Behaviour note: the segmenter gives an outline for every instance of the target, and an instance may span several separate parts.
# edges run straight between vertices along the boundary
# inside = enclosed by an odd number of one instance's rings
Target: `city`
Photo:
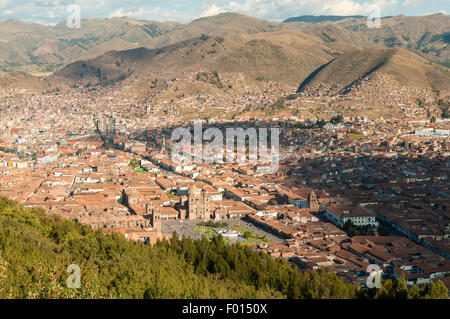
[[[121,61],[116,50],[92,59],[72,62],[49,76],[29,75],[19,68],[0,76],[0,197],[13,201],[31,212],[39,208],[56,220],[72,222],[112,238],[121,238],[136,245],[165,248],[163,241],[175,249],[188,238],[198,245],[204,242],[247,250],[285,262],[294,271],[314,274],[324,271],[359,289],[371,288],[374,267],[382,272],[381,280],[404,281],[410,290],[437,286],[446,298],[450,287],[450,121],[448,111],[450,103],[450,72],[444,62],[425,56],[428,60],[403,48],[386,47],[359,51],[360,57],[346,51],[351,42],[324,40],[328,62],[320,61],[300,79],[279,79],[280,74],[267,65],[267,78],[244,69],[224,69],[225,62],[238,64],[244,55],[249,62],[262,44],[265,57],[292,59],[287,54],[297,43],[278,49],[270,47],[298,36],[291,26],[275,26],[273,31],[249,31],[243,35],[205,34],[157,49],[131,49]],[[214,150],[212,159],[192,160],[199,151],[202,156],[207,149],[206,131],[227,133],[231,129],[243,131],[243,148],[236,147],[233,138],[231,151],[222,144]],[[275,141],[272,136],[269,155],[278,164],[275,170],[268,170],[273,163],[250,162],[251,150],[261,148],[261,140],[252,139],[250,132],[278,129],[278,152],[274,152]],[[181,150],[190,154],[187,162],[177,161],[175,131],[181,128],[195,136],[195,124],[201,123],[201,142],[195,139],[182,145]],[[353,28],[360,18],[348,17],[342,24],[330,22],[324,28]],[[55,242],[62,247],[88,230],[78,230]],[[296,296],[294,292],[268,285],[274,295]],[[175,52],[187,60],[169,65],[169,57]],[[227,277],[219,264],[209,273]],[[161,296],[148,288],[143,296]],[[263,39],[274,34],[273,44],[266,44]],[[2,217],[7,218],[9,210],[0,205]],[[449,22],[447,14],[437,14],[438,19]],[[358,58],[369,62],[363,71]],[[299,29],[310,37],[313,29]],[[426,85],[415,84],[427,75]],[[355,75],[349,73],[346,62],[354,68]],[[13,65],[0,57],[6,69]],[[211,61],[194,63],[200,56]],[[266,296],[256,288],[253,296]],[[144,66],[144,59],[151,59],[150,67]],[[27,67],[34,68],[46,64],[41,62]],[[404,69],[403,82],[397,76]],[[168,68],[155,69],[166,62]],[[121,292],[125,298],[136,295]],[[232,160],[224,160],[232,151]]]

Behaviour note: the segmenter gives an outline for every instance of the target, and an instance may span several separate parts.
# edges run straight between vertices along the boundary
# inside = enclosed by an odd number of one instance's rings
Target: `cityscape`
[[[148,21],[131,17],[83,18],[72,29],[66,20],[55,25],[6,19],[0,8],[0,298],[118,298],[235,299],[371,298],[448,299],[450,286],[450,46],[450,19],[446,13],[378,17],[381,26],[371,27],[366,15],[303,15],[278,22],[223,11],[188,23]],[[319,287],[306,289],[304,282],[316,277]],[[37,284],[35,277],[49,278]]]

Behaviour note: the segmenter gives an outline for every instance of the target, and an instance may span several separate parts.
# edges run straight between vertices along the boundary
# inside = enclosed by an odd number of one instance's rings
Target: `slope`
[[[384,74],[390,76],[397,86],[430,90],[436,97],[447,96],[450,92],[450,69],[437,65],[406,50],[397,48],[373,48],[344,54],[324,65],[319,68],[300,84],[298,92],[319,92],[324,95],[348,94],[352,89],[363,81],[370,81],[370,78],[376,74]]]

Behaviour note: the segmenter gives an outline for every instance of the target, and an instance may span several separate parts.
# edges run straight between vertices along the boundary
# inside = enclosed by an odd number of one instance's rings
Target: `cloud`
[[[212,4],[205,10],[200,14],[200,17],[207,17],[216,15],[222,13],[227,12],[225,9],[221,8],[214,4]]]
[[[273,19],[278,19],[290,17],[297,15],[307,14],[324,15],[367,15],[371,6],[375,5],[379,8],[381,12],[390,13],[398,6],[397,0],[368,0],[363,2],[354,0],[281,0],[277,1],[271,0],[245,0],[241,2],[233,1],[220,7],[215,6],[217,11],[224,10],[242,13],[260,18]],[[404,0],[407,1],[418,1],[416,0]]]
[[[11,3],[11,0],[0,0],[0,8],[4,8]]]
[[[402,7],[406,8],[411,7],[415,7],[419,5],[421,2],[422,4],[422,0],[405,0],[402,5]]]
[[[450,0],[0,0],[0,17],[5,18],[11,18],[29,21],[45,21],[49,23],[66,20],[67,16],[67,6],[74,3],[81,6],[81,17],[97,17],[102,18],[120,16],[128,16],[139,19],[163,21],[167,20],[187,22],[197,18],[215,15],[224,12],[236,12],[264,19],[280,21],[290,17],[308,14],[321,15],[367,15],[371,5],[376,4],[380,9],[382,15],[408,14],[419,14],[432,11],[436,12],[444,10],[450,11]]]
[[[108,18],[121,17],[126,16],[126,13],[125,13],[123,8],[120,8],[112,12],[107,16]]]
[[[190,11],[180,11],[173,9],[164,9],[158,8],[148,9],[141,7],[133,11],[124,11],[126,9],[120,8],[112,12],[107,15],[108,18],[119,17],[125,16],[130,17],[137,19],[147,20],[164,21],[174,20],[179,21],[186,21],[195,17]]]

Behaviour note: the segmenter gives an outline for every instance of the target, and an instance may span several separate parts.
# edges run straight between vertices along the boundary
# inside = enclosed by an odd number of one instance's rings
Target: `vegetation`
[[[295,124],[294,127],[301,129],[314,129],[318,128],[320,129],[324,127],[327,123],[325,120],[320,119],[314,124],[310,124],[310,125],[299,123]]]
[[[216,86],[219,88],[223,88],[223,84],[222,84],[221,80],[217,71],[214,71],[210,72],[202,72],[197,74],[196,76],[196,80],[199,81],[211,84]]]
[[[266,243],[270,242],[267,238],[266,236],[256,234],[251,231],[245,227],[240,225],[236,225],[238,226],[233,227],[233,231],[234,230],[242,233],[242,236],[249,241],[255,243]]]
[[[8,199],[0,198],[0,298],[447,298],[447,290],[441,282],[408,289],[404,280],[386,280],[380,290],[366,290],[345,282],[334,274],[325,271],[306,273],[299,271],[282,258],[273,259],[268,255],[240,245],[227,245],[222,237],[204,238],[200,240],[179,239],[175,232],[171,241],[160,241],[153,247],[140,242],[131,242],[116,234],[106,234],[101,231],[93,231],[89,227],[45,213],[42,209],[28,209]],[[81,289],[71,289],[66,286],[68,276],[67,267],[72,264],[80,265],[81,273]]]
[[[169,199],[174,200],[179,200],[180,197],[177,195],[170,192],[166,192],[167,195]]]
[[[228,227],[228,223],[224,222],[204,221],[206,222],[203,222],[199,223],[199,226],[210,227],[217,228],[221,228]]]
[[[366,226],[357,226],[352,223],[353,222],[347,221],[344,225],[343,229],[347,234],[347,235],[351,237],[356,236],[370,236],[375,234],[376,230],[374,227],[368,225]]]
[[[336,116],[332,118],[331,117],[330,123],[333,124],[339,124],[343,122],[343,118],[341,114],[340,114]]]
[[[141,167],[141,161],[139,159],[135,158],[136,159],[132,159],[129,163],[128,165],[134,169]]]
[[[194,230],[200,233],[213,234],[216,232],[213,229],[205,227],[193,226]]]

